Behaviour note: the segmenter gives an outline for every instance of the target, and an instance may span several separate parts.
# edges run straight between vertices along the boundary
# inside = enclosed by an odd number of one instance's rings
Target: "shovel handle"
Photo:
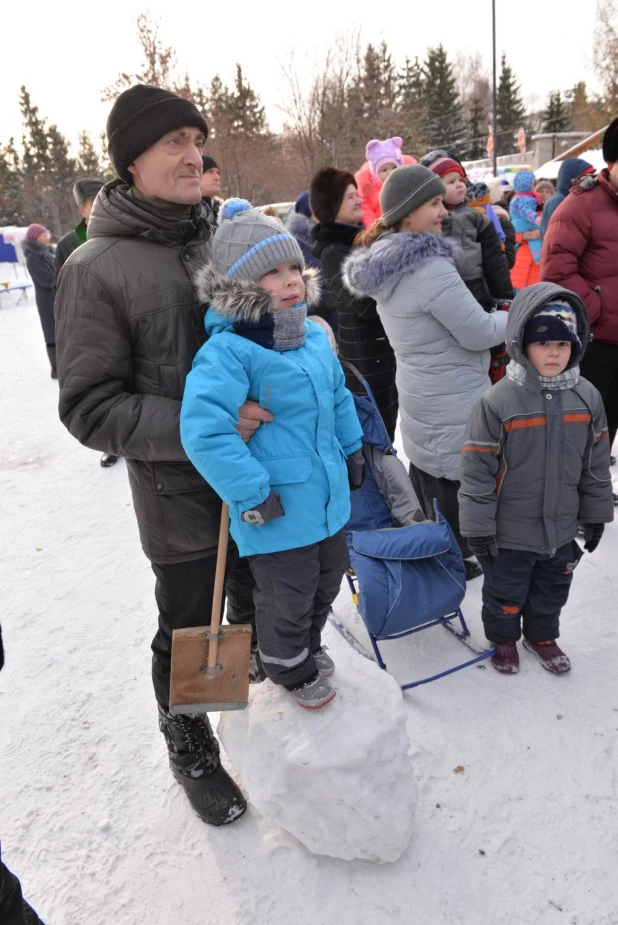
[[[210,628],[211,636],[219,637],[221,609],[225,577],[229,530],[229,510],[227,505],[223,502],[222,507],[218,545],[217,558]],[[208,659],[208,668],[214,668],[217,662],[218,638],[209,642]]]

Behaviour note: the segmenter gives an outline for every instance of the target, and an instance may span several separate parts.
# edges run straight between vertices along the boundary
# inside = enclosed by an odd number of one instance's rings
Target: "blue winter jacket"
[[[349,520],[350,504],[346,458],[361,447],[362,432],[351,394],[345,387],[344,372],[321,327],[305,320],[306,341],[300,348],[277,353],[233,332],[232,322],[250,312],[252,285],[263,299],[264,293],[256,284],[225,278],[210,266],[201,271],[196,285],[201,298],[211,304],[205,321],[210,340],[199,350],[186,381],[180,421],[181,441],[189,459],[230,508],[230,530],[242,556],[273,552],[310,545],[335,534]],[[273,414],[274,422],[261,425],[246,444],[237,432],[238,410],[250,398]],[[286,515],[260,526],[241,522],[241,514],[265,501],[272,489],[279,494]]]

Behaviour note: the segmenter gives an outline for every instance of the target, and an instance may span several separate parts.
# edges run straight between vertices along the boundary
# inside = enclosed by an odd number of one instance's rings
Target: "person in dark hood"
[[[289,213],[285,223],[289,233],[297,240],[305,261],[305,265],[317,269],[320,273],[321,296],[319,302],[309,310],[309,315],[313,314],[323,318],[330,326],[335,336],[337,335],[337,312],[327,283],[324,278],[321,259],[312,253],[311,249],[312,241],[312,231],[318,220],[311,210],[309,199],[309,191],[305,190],[299,195],[296,201],[294,210]]]
[[[22,242],[22,248],[26,261],[27,269],[34,283],[35,298],[45,341],[47,353],[51,368],[51,379],[57,379],[56,358],[56,342],[54,312],[54,279],[55,273],[54,256],[50,245],[51,237],[49,232],[42,224],[34,223],[27,228],[25,237]]]
[[[212,212],[201,202],[202,150],[209,130],[195,104],[159,87],[136,85],[123,92],[115,102],[107,122],[108,150],[119,179],[109,182],[98,194],[89,223],[88,240],[71,255],[60,273],[57,300],[58,362],[61,420],[81,444],[125,458],[142,545],[155,573],[159,626],[152,644],[152,674],[161,730],[167,744],[172,771],[201,820],[216,826],[231,823],[246,810],[245,798],[220,763],[219,747],[207,715],[171,715],[169,705],[172,630],[203,625],[210,623],[221,512],[220,498],[189,461],[180,441],[179,418],[185,381],[197,352],[206,339],[204,313],[194,285],[195,271],[211,260]],[[227,621],[246,623],[254,621],[253,580],[246,560],[240,560],[235,546],[230,545],[227,587]],[[237,428],[247,442],[261,422],[274,419],[255,402],[246,402],[238,411]]]
[[[211,156],[205,155],[202,158],[203,171],[200,183],[200,190],[203,200],[213,213],[215,228],[218,222],[218,217],[220,206],[220,201],[218,197],[221,191],[221,174],[220,169],[216,161]]]
[[[556,190],[543,206],[540,228],[541,238],[544,238],[551,217],[556,209],[566,197],[570,191],[572,183],[579,178],[587,174],[595,174],[595,168],[582,158],[567,158],[561,165],[558,174]]]

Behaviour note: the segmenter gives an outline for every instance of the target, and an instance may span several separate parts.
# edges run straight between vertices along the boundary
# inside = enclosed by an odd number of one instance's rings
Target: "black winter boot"
[[[159,726],[168,746],[170,765],[175,778],[182,785],[195,812],[206,823],[217,826],[232,823],[245,812],[247,805],[242,793],[220,763],[218,743],[206,715],[192,716],[184,714],[173,716],[159,705]]]
[[[51,379],[57,379],[56,360],[56,344],[47,344],[46,348],[51,368]]]

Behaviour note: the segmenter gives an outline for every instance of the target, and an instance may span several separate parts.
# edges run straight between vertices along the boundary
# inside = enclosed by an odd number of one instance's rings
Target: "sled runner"
[[[433,520],[425,517],[404,466],[397,457],[368,384],[350,364],[343,363],[363,384],[367,396],[354,396],[357,411],[363,430],[363,452],[366,464],[366,478],[362,487],[351,494],[351,516],[346,528],[351,567],[347,578],[354,599],[369,635],[376,659],[381,668],[387,669],[378,646],[380,642],[398,639],[441,624],[473,651],[477,656],[431,676],[400,685],[404,690],[435,680],[491,657],[495,649],[480,650],[468,643],[469,631],[460,608],[466,588],[463,558],[452,532],[436,503]]]

